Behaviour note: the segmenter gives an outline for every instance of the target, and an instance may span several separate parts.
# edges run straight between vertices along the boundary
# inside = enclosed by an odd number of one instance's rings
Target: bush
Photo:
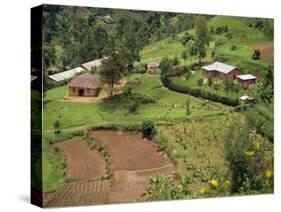
[[[260,137],[254,134],[251,134],[251,130],[248,124],[243,123],[239,120],[235,120],[230,126],[224,138],[225,142],[225,156],[226,160],[229,164],[229,166],[231,173],[232,188],[232,193],[242,192],[247,194],[254,193],[257,191],[261,191],[267,184],[264,183],[264,175],[265,171],[271,167],[266,167],[264,149],[263,143],[259,139]]]
[[[128,112],[131,113],[135,113],[136,112],[138,107],[139,107],[139,103],[137,102],[133,102],[135,103],[129,104],[128,108]]]
[[[179,60],[177,56],[177,54],[173,59],[173,65],[175,66],[179,65]]]
[[[213,83],[213,81],[212,77],[209,77],[208,80],[208,86],[211,87]]]
[[[150,184],[144,195],[146,201],[147,200],[171,200],[182,199],[184,194],[177,186],[173,184],[172,180],[165,176],[152,176],[150,179]]]
[[[203,79],[201,77],[197,82],[198,86],[200,86],[200,88],[203,84]]]
[[[252,59],[257,60],[259,60],[261,56],[261,53],[259,49],[255,49],[253,55],[252,54]]]
[[[231,51],[233,51],[237,50],[237,46],[236,45],[232,45],[231,47]]]
[[[142,122],[142,126],[141,131],[142,129],[143,137],[145,137],[150,138],[155,135],[156,131],[154,123],[152,121],[148,120],[149,121],[144,121]]]
[[[200,97],[214,101],[220,102],[227,105],[232,106],[237,106],[239,103],[238,99],[232,99],[228,97],[225,97],[217,95],[217,94],[206,91],[203,91],[199,88],[192,88],[187,86],[179,85],[172,82],[174,81],[169,81],[168,88],[175,91],[187,94],[189,94],[196,97]],[[219,86],[218,84],[217,86]]]

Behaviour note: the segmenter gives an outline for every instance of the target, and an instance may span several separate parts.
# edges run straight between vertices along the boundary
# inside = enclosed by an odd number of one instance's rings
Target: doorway
[[[84,96],[84,89],[79,89],[78,92],[78,96]]]

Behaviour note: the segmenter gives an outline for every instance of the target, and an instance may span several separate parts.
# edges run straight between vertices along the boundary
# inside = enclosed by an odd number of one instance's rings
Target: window
[[[75,94],[76,91],[76,88],[72,88],[72,90]]]
[[[90,89],[87,89],[87,93],[90,93]]]

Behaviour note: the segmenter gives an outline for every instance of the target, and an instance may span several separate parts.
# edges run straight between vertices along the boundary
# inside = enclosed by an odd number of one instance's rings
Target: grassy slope
[[[251,48],[253,44],[254,45],[265,42],[268,42],[268,40],[261,31],[251,28],[247,26],[247,20],[243,18],[227,16],[217,16],[213,18],[208,22],[209,29],[211,26],[215,27],[221,26],[228,25],[230,30],[233,34],[233,38],[229,40],[225,37],[226,33],[218,35],[214,34],[211,39],[210,45],[207,49],[207,57],[203,61],[211,61],[211,53],[215,46],[214,45],[215,41],[221,39],[224,43],[223,45],[216,48],[216,56],[220,58],[221,57],[227,59],[230,64],[238,66],[243,69],[244,73],[251,73],[255,74],[256,71],[261,71],[261,73],[265,73],[269,64],[269,63],[259,60],[254,60],[251,58],[253,51]],[[182,65],[187,65],[193,62],[197,61],[197,59],[189,57],[185,62],[180,58],[182,52],[185,48],[180,41],[185,32],[181,32],[174,37],[176,38],[169,37],[153,43],[148,45],[142,50],[140,54],[141,58],[141,63],[145,64],[150,61],[164,57],[168,57],[172,58],[177,55],[180,60]],[[234,43],[239,48],[235,51],[231,51],[231,47]],[[189,30],[189,34],[194,34],[194,30]]]
[[[185,117],[185,109],[178,107],[184,105],[187,100],[187,95],[181,94],[162,88],[158,75],[149,75],[145,74],[143,75],[136,74],[129,76],[133,78],[137,77],[141,79],[141,84],[133,88],[133,92],[138,92],[147,95],[159,98],[158,103],[161,104],[176,104],[176,107],[161,107],[157,105],[141,105],[136,114],[129,114],[127,108],[123,106],[105,104],[101,101],[90,103],[72,102],[68,101],[63,98],[67,92],[67,88],[65,86],[49,90],[46,97],[44,112],[44,129],[53,129],[53,125],[56,120],[59,119],[61,123],[61,127],[64,128],[75,127],[83,125],[87,125],[95,126],[99,125],[120,124],[128,125],[133,124],[139,124],[144,120],[148,119],[157,121],[161,121],[177,119]],[[210,111],[206,111],[206,108],[202,107],[204,101],[190,96],[190,104],[194,109],[192,112],[191,117],[195,117],[217,113],[221,110],[221,105],[215,103],[210,107]]]
[[[259,43],[268,42],[268,40],[265,36],[262,31],[251,28],[247,26],[247,19],[243,18],[227,16],[217,16],[208,23],[209,27],[214,26],[214,27],[228,25],[231,33],[233,34],[233,38],[229,40],[226,38],[225,34],[217,35],[213,35],[213,40],[221,39],[225,44],[216,49],[216,56],[226,58],[230,64],[240,67],[243,71],[247,73],[251,73],[255,74],[256,71],[261,71],[261,73],[265,73],[269,64],[266,62],[259,60],[253,60],[252,58],[253,50],[251,49],[252,45],[255,45]],[[235,45],[239,48],[235,51],[231,51],[231,46]]]
[[[173,80],[174,83],[180,85],[196,88],[213,93],[214,93],[220,96],[227,97],[232,99],[236,99],[248,92],[247,91],[240,89],[239,92],[230,91],[226,92],[223,87],[223,84],[217,91],[212,87],[214,86],[209,87],[208,84],[207,80],[205,80],[202,86],[198,86],[197,82],[201,77],[202,79],[202,75],[201,71],[198,71],[191,75],[191,77],[187,80],[177,79]],[[213,80],[215,80],[214,78]]]

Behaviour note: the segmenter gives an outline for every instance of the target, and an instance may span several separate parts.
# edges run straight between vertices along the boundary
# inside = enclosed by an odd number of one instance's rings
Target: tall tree
[[[114,92],[114,84],[116,84],[120,79],[124,73],[125,70],[124,61],[120,55],[120,54],[114,51],[108,58],[108,59],[102,61],[102,68],[101,75],[101,79],[110,86],[110,88],[109,92],[111,97],[113,96]]]
[[[206,57],[206,46],[209,46],[209,35],[208,28],[206,20],[207,19],[203,16],[199,16],[196,18],[195,27],[195,47],[196,47],[199,60],[199,63],[201,63],[201,59]]]

